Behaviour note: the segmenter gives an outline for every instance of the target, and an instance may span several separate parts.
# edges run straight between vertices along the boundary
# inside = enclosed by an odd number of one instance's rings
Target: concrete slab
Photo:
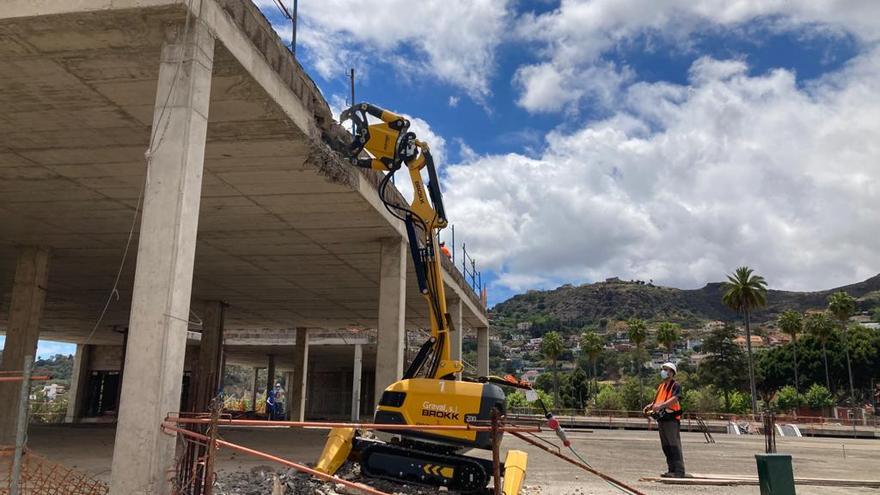
[[[54,259],[41,338],[81,343],[92,330],[112,286],[133,221],[145,170],[143,156],[149,142],[159,65],[159,49],[169,27],[182,25],[188,5],[207,22],[217,39],[211,91],[204,176],[192,300],[221,299],[230,303],[226,328],[274,328],[302,325],[327,328],[376,327],[378,311],[379,239],[400,234],[403,228],[384,211],[377,198],[375,173],[351,170],[322,141],[334,128],[329,109],[316,87],[284,48],[258,10],[247,0],[88,0],[69,2],[38,2],[10,0],[0,14],[0,124],[0,278],[0,330],[5,326],[16,244],[38,244],[53,247]],[[127,263],[123,267],[117,295],[91,343],[121,343],[111,326],[127,324],[138,235],[136,228]],[[444,277],[449,291],[465,301],[464,326],[486,326],[486,317],[478,298],[448,262]],[[426,326],[425,306],[410,275],[407,285],[407,327]]]

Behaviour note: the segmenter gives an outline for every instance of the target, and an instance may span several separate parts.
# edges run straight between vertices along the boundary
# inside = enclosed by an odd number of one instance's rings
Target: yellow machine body
[[[505,410],[505,396],[502,389],[494,384],[420,378],[397,381],[386,389],[377,407],[374,422],[381,424],[437,425],[465,425],[470,422],[490,420],[492,409],[496,408],[503,414]],[[394,432],[412,438],[417,438],[469,448],[491,449],[491,437],[489,432],[482,432],[459,430],[440,430],[434,431],[412,430]]]

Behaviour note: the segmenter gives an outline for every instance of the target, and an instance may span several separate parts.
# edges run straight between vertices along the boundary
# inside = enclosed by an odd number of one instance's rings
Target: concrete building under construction
[[[163,493],[166,470],[173,458],[174,439],[160,432],[160,422],[170,411],[203,409],[219,388],[224,364],[240,364],[286,374],[291,417],[347,417],[370,412],[376,394],[402,375],[407,330],[426,328],[428,315],[411,272],[404,226],[383,208],[377,192],[378,173],[351,168],[326,143],[340,131],[319,91],[250,0],[5,0],[0,11],[0,262],[0,330],[7,336],[1,370],[19,370],[41,338],[78,344],[67,421],[88,421],[118,410],[111,480],[111,494]],[[449,260],[444,260],[444,278],[456,334],[453,350],[460,356],[462,333],[475,332],[478,344],[477,373],[488,373],[488,321],[483,302]],[[0,383],[0,444],[12,443],[19,392],[13,384]]]

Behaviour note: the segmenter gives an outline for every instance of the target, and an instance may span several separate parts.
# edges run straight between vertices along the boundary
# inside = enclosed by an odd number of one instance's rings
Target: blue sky
[[[72,344],[43,340],[38,341],[37,358],[48,358],[57,354],[70,355],[75,354],[76,350],[76,346]],[[1,335],[0,336],[0,349],[4,348],[6,337]]]
[[[356,97],[416,118],[414,130],[441,150],[446,205],[459,242],[466,242],[482,269],[491,304],[528,289],[595,281],[614,276],[688,288],[719,280],[740,264],[750,264],[775,287],[796,290],[822,289],[861,280],[880,272],[875,255],[880,243],[871,233],[880,229],[878,202],[880,150],[866,143],[880,141],[877,115],[880,29],[880,3],[872,1],[620,0],[574,0],[562,1],[466,0],[407,2],[400,0],[328,1],[301,0],[298,58],[336,111],[348,103],[348,68],[357,68]],[[289,27],[270,0],[254,0],[288,41]],[[858,205],[859,215],[843,215]]]

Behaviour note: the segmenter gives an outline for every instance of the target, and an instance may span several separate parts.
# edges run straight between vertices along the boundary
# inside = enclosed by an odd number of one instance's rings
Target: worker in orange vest
[[[666,458],[668,470],[660,477],[673,478],[681,478],[686,477],[682,451],[682,447],[680,435],[680,421],[682,410],[680,403],[681,391],[680,384],[674,378],[677,371],[676,365],[670,361],[661,366],[661,374],[662,380],[658,386],[653,402],[645,407],[644,413],[657,421],[662,450]]]
[[[443,254],[446,255],[447,258],[451,259],[452,255],[449,249],[449,248],[446,247],[445,242],[440,242],[440,249]]]

